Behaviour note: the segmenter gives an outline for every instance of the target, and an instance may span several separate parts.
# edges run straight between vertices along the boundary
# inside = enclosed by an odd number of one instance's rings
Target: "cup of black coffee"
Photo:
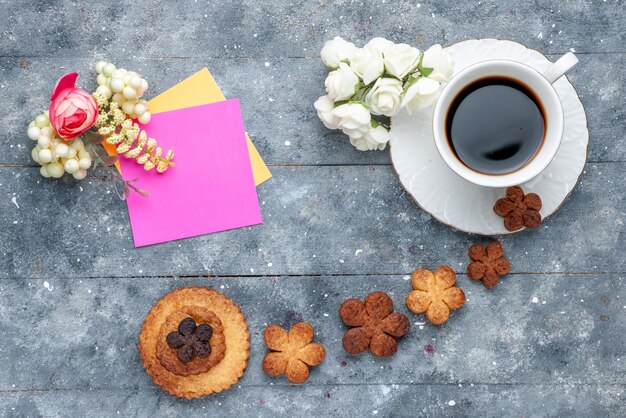
[[[507,60],[491,60],[472,65],[454,76],[444,89],[435,108],[433,119],[433,127],[436,146],[443,159],[453,171],[470,182],[486,187],[506,187],[523,183],[540,174],[554,158],[562,140],[564,120],[561,101],[552,84],[574,66],[578,61],[574,54],[568,53],[542,72],[519,62]]]

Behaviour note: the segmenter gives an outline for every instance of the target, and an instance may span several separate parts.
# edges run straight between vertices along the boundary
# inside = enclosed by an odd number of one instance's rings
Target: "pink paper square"
[[[135,246],[138,247],[221,231],[258,224],[262,222],[246,141],[244,127],[238,99],[154,114],[149,124],[143,126],[149,137],[153,137],[164,150],[175,148],[174,166],[161,175],[154,170],[147,172],[133,160],[120,158],[124,180],[139,178],[135,185],[149,190],[150,196],[146,199],[133,192],[127,199],[128,208]]]

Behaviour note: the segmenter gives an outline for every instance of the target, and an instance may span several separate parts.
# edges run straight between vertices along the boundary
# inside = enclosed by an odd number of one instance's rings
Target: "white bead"
[[[41,129],[40,137],[41,136],[46,136],[51,138],[55,136],[54,132],[52,128],[48,126]]]
[[[44,148],[48,148],[50,145],[50,141],[51,143],[50,137],[42,135],[42,136],[39,137],[38,142],[39,147]]]
[[[52,150],[46,148],[39,150],[39,162],[44,164],[49,163],[53,160]]]
[[[111,97],[112,93],[110,89],[106,86],[105,85],[101,85],[97,87],[96,92],[101,94],[105,96],[108,100]]]
[[[57,162],[54,162],[50,163],[46,166],[47,170],[51,177],[55,178],[59,178],[63,176],[64,172],[64,167],[61,163]]]
[[[78,157],[81,159],[87,159],[91,160],[91,156],[90,156],[89,152],[83,149],[84,150],[79,151],[78,153]]]
[[[103,68],[102,72],[105,76],[110,77],[112,73],[116,70],[116,66],[115,65],[111,63],[107,63]]]
[[[115,102],[120,106],[124,105],[123,104],[126,100],[124,96],[121,93],[117,93],[113,95],[111,100],[114,102]]]
[[[125,86],[123,90],[123,95],[128,99],[133,99],[137,98],[137,94],[136,90],[129,86]]]
[[[97,84],[100,85],[107,85],[108,83],[108,78],[102,74],[98,74],[97,79]]]
[[[129,73],[128,73],[124,75],[123,80],[126,85],[130,85],[130,80],[132,79],[132,75]]]
[[[121,69],[116,69],[116,70],[112,72],[111,77],[112,78],[122,79],[125,75],[125,72]]]
[[[68,149],[67,157],[66,158],[72,159],[76,157],[77,153],[77,150],[74,148],[70,146]]]
[[[140,123],[145,124],[149,123],[151,119],[151,114],[147,111],[140,115],[139,114],[138,120]]]
[[[105,61],[98,61],[95,67],[98,74],[100,74],[103,72],[103,68],[106,66],[107,62]]]
[[[72,174],[76,173],[80,168],[79,166],[79,162],[75,159],[71,158],[71,159],[66,160],[64,164],[64,168],[67,173]]]
[[[111,90],[116,93],[119,93],[124,89],[125,85],[122,79],[120,78],[112,78],[110,84]]]
[[[35,126],[33,126],[28,128],[27,133],[28,137],[32,140],[37,140],[39,137],[41,132],[39,127]]]
[[[140,103],[136,103],[134,107],[134,113],[140,116],[147,110],[144,104]]]
[[[55,150],[54,148],[55,153],[58,157],[65,158],[68,156],[69,148],[66,143],[60,143],[56,145]]]
[[[84,179],[87,175],[87,171],[85,169],[81,169],[76,172],[72,174],[75,179],[80,180]]]
[[[78,161],[80,169],[87,169],[91,167],[91,164],[92,162],[90,158],[80,158],[80,160]]]
[[[44,115],[46,114],[41,114],[36,117],[35,122],[37,127],[42,128],[49,126],[50,121],[49,120],[48,116]]]
[[[80,137],[76,137],[71,143],[70,146],[78,152],[79,151],[84,149],[84,143]]]
[[[142,91],[146,91],[147,90],[149,86],[147,80],[143,79],[141,81],[141,87]]]
[[[39,152],[41,149],[37,147],[35,147],[31,152],[31,156],[34,161],[38,163],[40,163],[39,156]]]
[[[40,173],[43,177],[48,178],[50,177],[50,175],[47,169],[46,165],[43,165],[40,169]]]
[[[123,103],[122,108],[123,112],[129,115],[130,114],[134,111],[135,104],[133,102],[129,101]]]
[[[131,86],[135,89],[140,89],[142,82],[141,84],[142,79],[141,78],[137,76],[133,76],[130,80],[130,86]]]

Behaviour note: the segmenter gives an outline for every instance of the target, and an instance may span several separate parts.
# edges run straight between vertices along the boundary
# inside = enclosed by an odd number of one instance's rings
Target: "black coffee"
[[[529,88],[514,80],[502,77],[489,77],[475,81],[464,88],[453,101],[446,117],[446,135],[452,149],[461,162],[474,171],[486,174],[504,174],[512,172],[523,167],[531,160],[541,147],[545,129],[544,117],[541,104]]]

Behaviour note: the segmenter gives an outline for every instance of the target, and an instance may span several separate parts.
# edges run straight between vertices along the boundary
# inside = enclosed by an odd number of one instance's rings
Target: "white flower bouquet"
[[[405,107],[410,114],[429,107],[437,101],[443,83],[448,82],[453,73],[453,61],[438,43],[422,53],[417,49],[407,44],[396,44],[386,39],[378,37],[371,40],[362,48],[357,48],[354,44],[336,36],[334,39],[326,42],[321,52],[321,57],[325,65],[332,69],[325,81],[327,95],[320,97],[314,105],[319,117],[328,129],[341,129],[350,139],[351,144],[361,151],[384,149],[389,139],[389,118]]]

